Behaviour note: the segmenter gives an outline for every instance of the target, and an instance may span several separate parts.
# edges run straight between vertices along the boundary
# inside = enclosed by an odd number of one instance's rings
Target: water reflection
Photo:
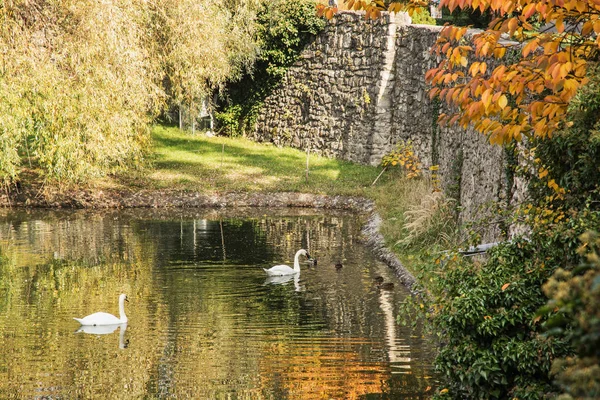
[[[266,285],[272,284],[279,285],[284,285],[290,282],[293,282],[296,293],[302,291],[300,284],[300,274],[293,274],[295,275],[273,276],[268,276],[263,284]]]
[[[429,386],[436,386],[431,373],[431,352],[428,339],[395,324],[397,306],[407,295],[400,285],[388,292],[378,290],[372,279],[379,274],[393,280],[390,269],[374,260],[358,240],[361,223],[355,216],[329,212],[321,216],[302,211],[297,215],[274,215],[268,210],[254,210],[244,217],[218,212],[199,213],[194,211],[165,213],[143,210],[134,212],[20,214],[12,211],[0,216],[0,339],[3,351],[0,356],[0,398],[58,397],[63,398],[345,398],[426,398]],[[129,326],[114,327],[113,332],[87,331],[73,335],[76,323],[71,317],[92,309],[112,308],[118,293],[128,293]],[[317,267],[303,268],[301,276],[283,277],[291,280],[267,280],[262,268],[294,261],[287,258],[299,248],[305,248],[320,261]],[[344,268],[338,271],[332,266],[343,261]],[[119,347],[115,342],[119,327]]]
[[[119,342],[119,348],[124,349],[128,347],[129,341],[125,341],[124,337],[127,327],[127,323],[122,324],[106,325],[93,326],[85,325],[79,326],[81,327],[74,332],[77,333],[82,333],[94,335],[103,335],[110,334],[114,332],[120,327]]]

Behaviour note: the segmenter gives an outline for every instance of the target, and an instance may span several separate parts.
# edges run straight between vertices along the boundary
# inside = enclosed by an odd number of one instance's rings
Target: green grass
[[[243,138],[207,137],[203,134],[191,135],[176,128],[158,125],[153,128],[152,135],[154,145],[153,152],[153,168],[146,177],[144,184],[148,184],[155,188],[166,188],[197,191],[211,193],[247,191],[270,192],[288,191],[337,195],[348,195],[367,196],[372,182],[380,172],[380,168],[354,164],[349,162],[331,159],[311,154],[309,158],[309,178],[306,182],[306,153],[301,151],[289,148],[279,148],[269,144],[256,143]]]
[[[129,186],[151,189],[165,189],[193,191],[209,194],[235,192],[296,192],[333,195],[359,196],[373,200],[383,220],[381,231],[390,247],[394,249],[396,243],[407,236],[404,213],[412,206],[418,206],[423,198],[431,194],[432,188],[426,179],[405,179],[400,169],[388,169],[373,186],[372,184],[381,171],[381,167],[366,166],[311,154],[309,160],[309,178],[306,182],[306,153],[292,148],[279,148],[273,145],[257,143],[243,138],[208,137],[203,134],[193,135],[173,127],[158,125],[152,129],[152,166],[132,179],[122,177],[122,183]],[[407,251],[405,247],[395,249],[403,254]],[[437,235],[434,228],[428,235]]]

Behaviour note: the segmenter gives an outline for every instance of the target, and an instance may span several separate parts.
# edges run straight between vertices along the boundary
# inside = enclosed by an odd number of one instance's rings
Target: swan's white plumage
[[[278,276],[291,275],[300,273],[299,256],[303,255],[307,257],[310,257],[307,251],[303,249],[296,251],[294,262],[294,268],[292,268],[287,265],[277,265],[268,269],[263,270],[270,276]]]
[[[111,314],[104,312],[98,312],[87,316],[83,318],[73,318],[77,321],[82,325],[87,326],[111,325],[127,323],[128,320],[124,310],[124,302],[127,301],[127,297],[124,293],[119,296],[119,318]]]

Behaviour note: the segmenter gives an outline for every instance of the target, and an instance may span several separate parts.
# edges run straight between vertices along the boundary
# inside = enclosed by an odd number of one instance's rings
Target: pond
[[[400,305],[409,294],[387,266],[377,261],[360,240],[361,218],[351,214],[288,209],[279,211],[255,209],[231,211],[140,210],[92,212],[0,210],[0,398],[110,398],[279,399],[428,398],[436,384],[432,368],[433,340],[415,329],[396,324]],[[118,295],[126,292],[128,324],[103,332],[78,332],[80,325],[72,319],[103,310],[118,316]],[[302,261],[299,279],[269,281],[262,268],[282,263],[292,265],[295,252],[304,247],[319,261],[316,266]],[[375,279],[378,275],[395,284],[393,290],[378,289]]]

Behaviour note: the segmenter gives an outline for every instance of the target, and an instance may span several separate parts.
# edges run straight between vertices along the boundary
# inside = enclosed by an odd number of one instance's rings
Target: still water
[[[0,214],[0,398],[105,399],[168,398],[221,399],[414,399],[427,398],[435,384],[432,369],[432,340],[416,330],[396,324],[400,304],[409,295],[385,265],[377,261],[358,239],[362,221],[356,215],[332,212],[255,210],[239,211],[193,211],[27,212],[4,210]],[[78,332],[79,324],[71,318],[102,311],[118,315],[118,295],[126,292],[128,324],[105,331]],[[316,267],[302,262],[299,279],[268,280],[262,268],[282,263],[292,265],[295,252],[304,247],[319,261]],[[376,275],[395,283],[394,290],[380,290],[374,282]],[[338,270],[333,266],[340,261],[344,267]]]

